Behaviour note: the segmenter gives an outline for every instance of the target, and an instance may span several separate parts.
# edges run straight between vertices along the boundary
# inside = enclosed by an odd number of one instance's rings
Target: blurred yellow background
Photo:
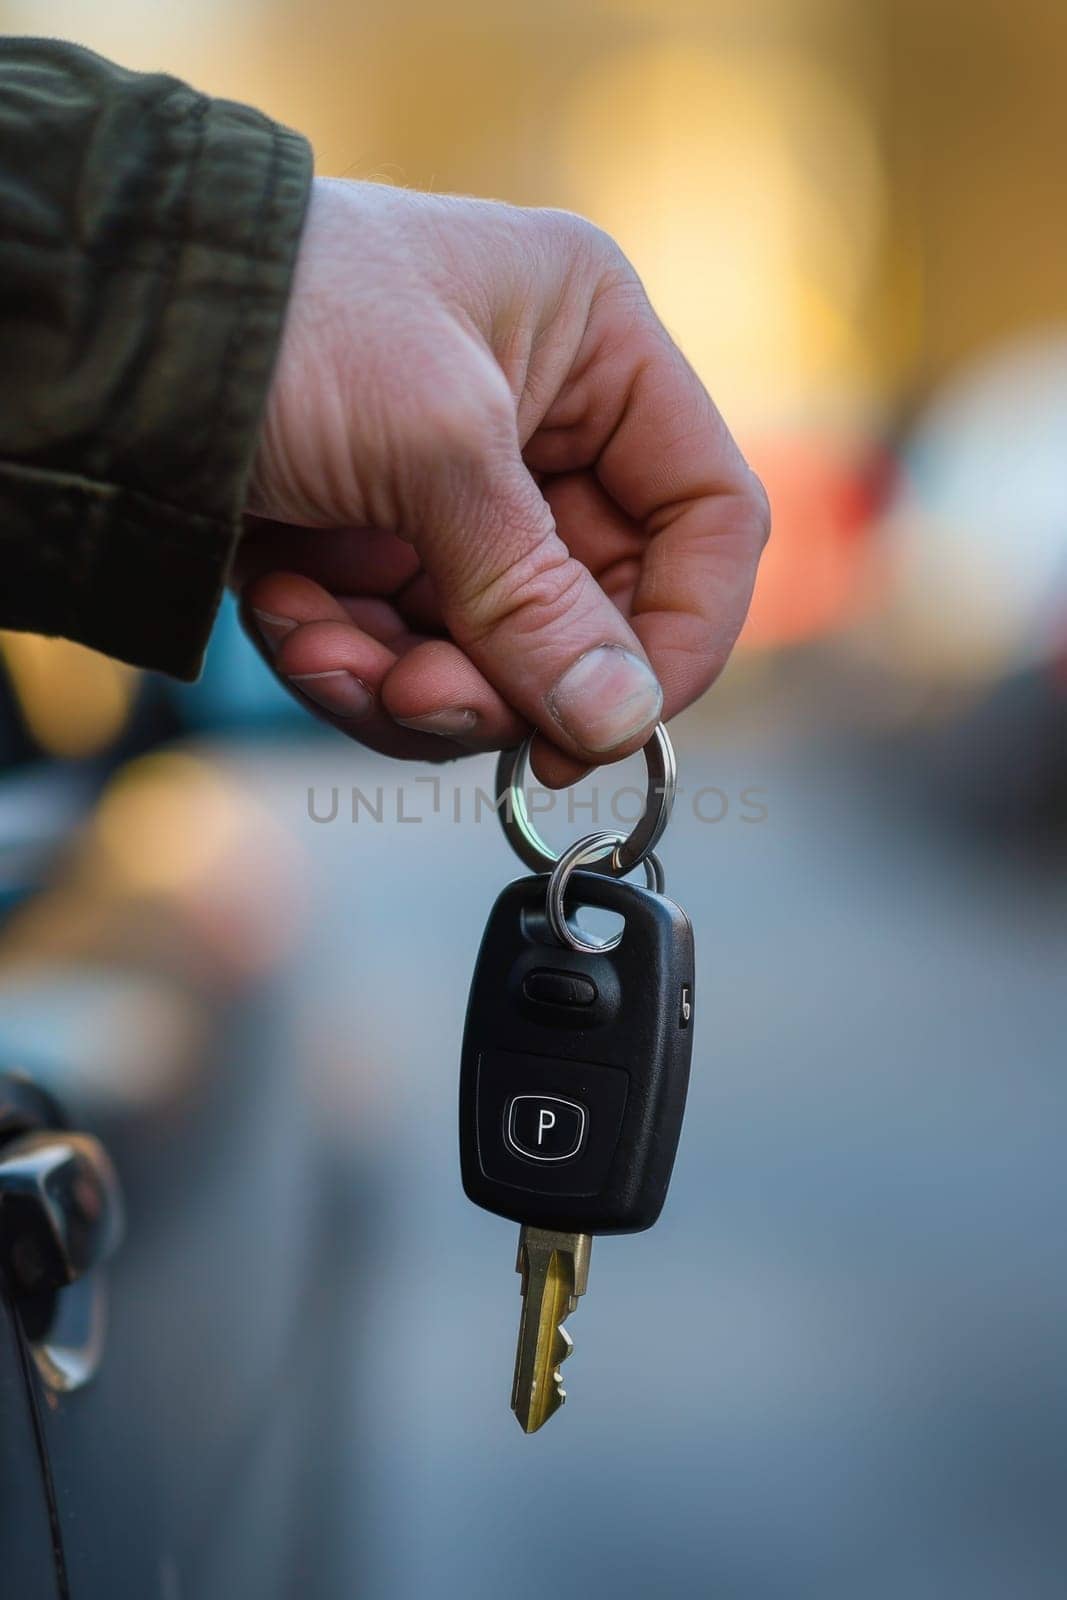
[[[845,423],[931,384],[952,364],[993,338],[1064,314],[1067,210],[1063,203],[1062,91],[1067,60],[1067,11],[1054,0],[919,3],[912,0],[594,0],[523,7],[474,1],[343,6],[323,0],[2,0],[0,28],[73,38],[133,68],[169,70],[211,93],[251,101],[312,138],[319,172],[580,209],[616,234],[650,284],[655,300],[731,416],[756,427],[773,420]]]
[[[1067,245],[1062,108],[1067,69],[1067,8],[1055,0],[939,0],[594,0],[521,6],[477,0],[339,6],[332,0],[0,0],[0,29],[71,37],[133,68],[168,70],[210,93],[249,101],[310,136],[319,172],[575,209],[614,232],[646,280],[655,305],[711,390],[769,487],[776,521],[744,644],[771,648],[819,636],[896,607],[890,651],[957,674],[1014,646],[1015,614],[1001,627],[999,552],[957,638],[943,640],[940,618],[960,579],[953,557],[931,590],[928,554],[872,565],[868,536],[891,500],[898,435],[955,374],[1016,338],[1067,324]],[[112,728],[126,689],[100,668],[105,687],[81,686],[100,714],[70,716],[66,749],[77,754]],[[38,650],[16,641],[5,649],[25,693],[48,678]],[[64,735],[49,725],[45,742],[64,749]]]

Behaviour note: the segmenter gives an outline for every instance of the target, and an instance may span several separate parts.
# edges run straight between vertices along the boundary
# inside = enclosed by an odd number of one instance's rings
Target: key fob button
[[[556,1096],[525,1094],[512,1097],[505,1111],[505,1139],[512,1149],[526,1159],[541,1162],[562,1162],[577,1157],[584,1143],[588,1116],[587,1109],[579,1103]]]
[[[527,974],[523,982],[523,992],[528,999],[553,1005],[576,1006],[591,1006],[597,1000],[597,989],[592,980],[579,974],[543,969],[538,969]]]
[[[614,1157],[627,1099],[628,1079],[624,1071],[599,1065],[487,1049],[478,1059],[474,1117],[477,1131],[478,1166],[482,1182],[532,1194],[561,1196],[597,1194]]]

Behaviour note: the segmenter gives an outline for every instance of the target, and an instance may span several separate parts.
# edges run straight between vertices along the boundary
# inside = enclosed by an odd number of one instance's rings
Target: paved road
[[[578,1600],[583,1597],[749,1600],[938,1600],[1062,1596],[1067,1478],[1067,1284],[1062,1243],[1067,1095],[1067,874],[1010,863],[927,821],[845,749],[793,736],[726,744],[692,721],[679,732],[683,797],[663,850],[669,889],[690,911],[698,938],[698,1029],[690,1109],[668,1210],[653,1233],[595,1244],[590,1291],[574,1320],[566,1412],[537,1437],[523,1438],[507,1409],[518,1299],[512,1227],[469,1207],[459,1188],[454,1121],[457,1058],[469,972],[489,903],[517,866],[491,818],[473,822],[473,788],[492,782],[489,762],[443,771],[440,814],[414,774],[330,742],[240,763],[306,850],[315,916],[295,985],[311,1052],[320,1051],[323,1106],[358,1154],[359,1175],[373,1201],[374,1321],[351,1360],[362,1423],[352,1451],[353,1526],[367,1546],[367,1600]],[[373,801],[381,784],[387,822],[345,820],[353,783]],[[692,795],[702,786],[724,792],[728,814],[719,823],[698,821]],[[308,820],[307,788],[327,815],[334,783],[342,790],[335,823]],[[396,781],[404,788],[406,823],[395,820]],[[709,791],[697,803],[705,817],[723,808]],[[572,836],[562,809],[546,826]]]

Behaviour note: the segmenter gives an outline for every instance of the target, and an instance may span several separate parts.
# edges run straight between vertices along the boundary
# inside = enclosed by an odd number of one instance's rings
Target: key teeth
[[[515,1414],[523,1433],[528,1435],[540,1430],[551,1417],[565,1404],[567,1396],[560,1380],[559,1375],[556,1371],[553,1375],[553,1392],[545,1407],[544,1412],[540,1414],[531,1397],[531,1404],[525,1416],[520,1408],[516,1409]]]
[[[540,1421],[533,1421],[537,1414],[536,1393],[531,1393],[530,1404],[526,1419],[517,1410],[517,1418],[525,1434],[539,1431],[540,1427],[566,1403],[567,1397],[560,1369],[561,1364],[572,1354],[574,1341],[562,1325],[557,1325],[557,1337],[550,1377],[554,1393],[550,1392],[548,1404]]]
[[[573,1339],[563,1324],[576,1307],[587,1280],[590,1239],[586,1236],[557,1234],[550,1231],[528,1228],[521,1233],[518,1264],[523,1280],[523,1309],[511,1405],[525,1434],[536,1432],[567,1400],[560,1368],[573,1352]]]
[[[567,1397],[560,1368],[563,1362],[572,1354],[574,1347],[574,1341],[563,1326],[559,1325],[557,1329],[557,1340],[551,1377],[556,1390],[559,1404],[563,1404]]]

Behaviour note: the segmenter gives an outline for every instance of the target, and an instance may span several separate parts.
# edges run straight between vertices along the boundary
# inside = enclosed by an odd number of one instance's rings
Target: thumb
[[[502,459],[483,460],[462,474],[462,486],[430,507],[416,543],[438,592],[445,620],[456,642],[510,705],[565,751],[587,764],[625,754],[643,744],[662,712],[663,692],[636,635],[588,569],[571,554],[557,533],[551,512],[516,448]]]

